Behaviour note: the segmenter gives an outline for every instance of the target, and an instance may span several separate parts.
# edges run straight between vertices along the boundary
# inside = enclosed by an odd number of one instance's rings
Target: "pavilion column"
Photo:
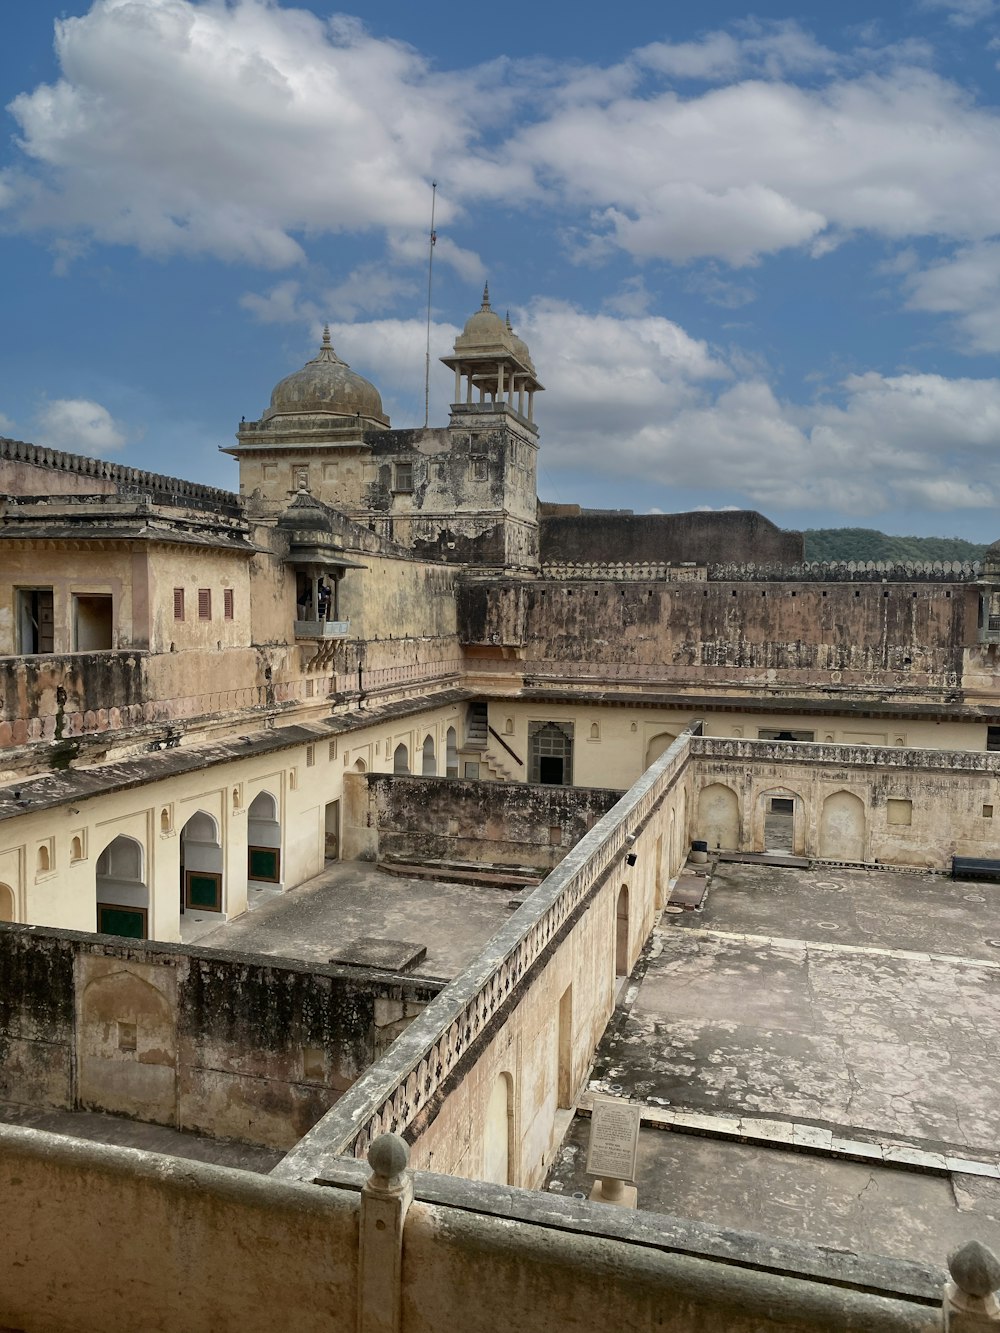
[[[455,371],[455,396],[453,401],[457,403],[461,401],[460,397],[461,393],[461,366],[456,364]]]
[[[504,388],[505,384],[504,377],[504,364],[502,361],[498,363],[498,369],[496,399],[497,401],[502,400],[504,393]]]

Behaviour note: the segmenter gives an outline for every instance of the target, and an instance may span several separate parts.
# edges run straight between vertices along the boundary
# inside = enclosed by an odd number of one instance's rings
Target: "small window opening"
[[[211,602],[211,590],[207,588],[198,588],[198,617],[202,620],[210,620],[212,615]]]

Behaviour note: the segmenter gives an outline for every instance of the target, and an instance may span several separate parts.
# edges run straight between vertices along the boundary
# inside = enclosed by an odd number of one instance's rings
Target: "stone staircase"
[[[488,716],[488,704],[475,702],[469,705],[464,750],[468,752],[475,752],[479,757],[481,777],[488,777],[494,780],[507,782],[515,780],[516,776],[513,766],[513,762],[490,747]]]

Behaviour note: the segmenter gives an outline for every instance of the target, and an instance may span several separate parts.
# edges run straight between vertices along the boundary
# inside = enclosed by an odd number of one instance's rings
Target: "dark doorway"
[[[539,782],[543,784],[562,785],[564,781],[564,761],[562,757],[548,756],[540,756],[539,765]]]

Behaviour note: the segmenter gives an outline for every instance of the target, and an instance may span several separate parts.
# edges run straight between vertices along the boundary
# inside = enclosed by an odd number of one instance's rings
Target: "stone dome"
[[[380,394],[373,384],[354,372],[338,357],[331,344],[329,330],[326,326],[318,355],[298,371],[281,380],[271,394],[270,405],[261,420],[268,421],[276,417],[293,414],[359,416],[388,425],[388,419],[384,413]]]
[[[290,532],[309,532],[314,531],[329,532],[330,526],[329,514],[323,505],[308,491],[300,490],[291,505],[282,513],[277,522],[278,527]]]
[[[534,374],[535,370],[527,344],[513,332],[508,312],[506,323],[506,328],[511,349],[515,357]]]
[[[491,309],[488,284],[485,284],[481,308],[467,320],[462,333],[455,339],[455,354],[481,349],[495,349],[510,350],[510,336],[503,320]]]

